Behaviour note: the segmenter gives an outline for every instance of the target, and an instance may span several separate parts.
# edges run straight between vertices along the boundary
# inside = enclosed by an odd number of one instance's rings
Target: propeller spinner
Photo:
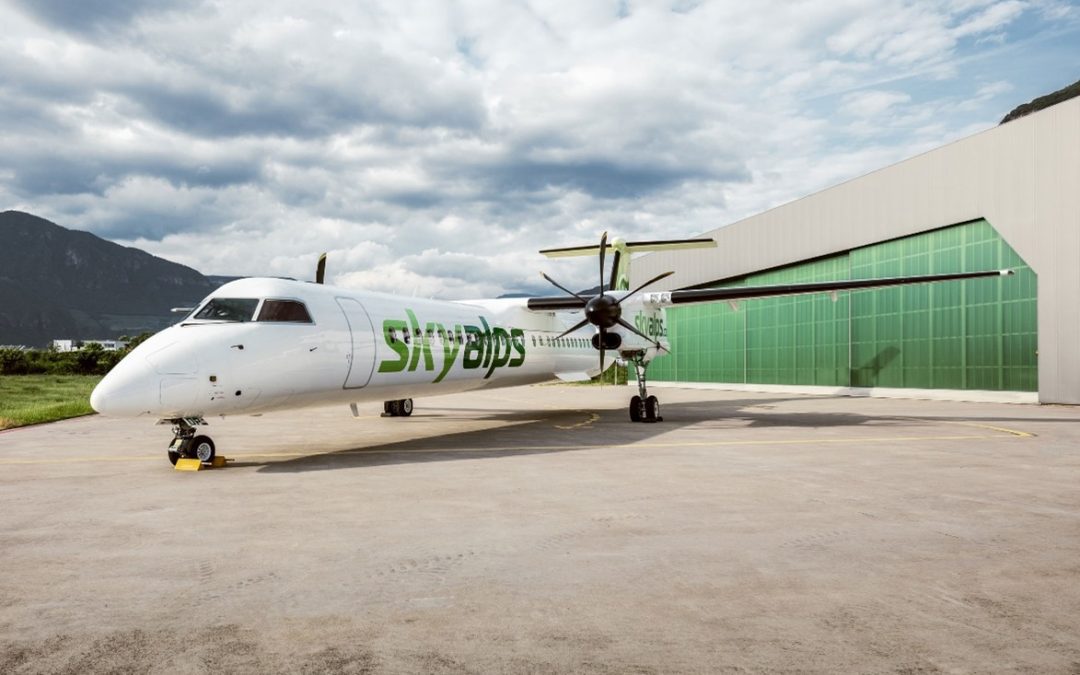
[[[542,272],[543,279],[580,301],[578,306],[584,310],[585,318],[556,338],[561,338],[589,324],[598,328],[594,343],[600,351],[600,371],[605,370],[605,349],[618,347],[618,342],[609,336],[618,337],[613,333],[608,333],[609,329],[619,326],[659,346],[658,342],[642,333],[634,326],[621,317],[621,301],[634,295],[646,287],[671,275],[672,271],[661,274],[647,281],[621,298],[606,293],[604,286],[605,257],[607,246],[607,233],[603,232],[601,239],[599,251],[600,293],[587,299],[563,286]]]

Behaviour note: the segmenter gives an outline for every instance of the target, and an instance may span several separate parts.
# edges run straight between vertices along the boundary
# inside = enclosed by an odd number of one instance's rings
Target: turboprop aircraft
[[[247,278],[224,284],[187,313],[185,319],[142,342],[103,378],[91,395],[91,407],[105,416],[152,418],[174,427],[167,457],[175,464],[182,457],[213,463],[216,445],[201,429],[207,417],[260,413],[336,403],[349,404],[355,416],[358,402],[382,401],[385,416],[410,416],[414,397],[529,384],[557,378],[570,381],[591,379],[613,363],[610,352],[634,367],[638,387],[628,406],[632,422],[661,422],[659,400],[647,392],[646,369],[657,354],[671,350],[665,332],[665,308],[676,305],[813,293],[845,291],[1012,274],[1006,270],[734,288],[645,292],[649,286],[673,274],[669,271],[629,290],[630,259],[633,252],[717,246],[712,239],[637,242],[609,241],[605,232],[598,245],[540,251],[550,257],[599,255],[600,291],[591,297],[575,293],[542,274],[566,296],[460,301],[439,301],[325,286],[325,253],[318,263],[315,283],[279,278]],[[605,289],[605,255],[614,252],[610,282]]]

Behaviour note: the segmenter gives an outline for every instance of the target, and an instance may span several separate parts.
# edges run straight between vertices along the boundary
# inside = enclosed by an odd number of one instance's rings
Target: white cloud
[[[1007,93],[1013,90],[1014,86],[1008,82],[999,80],[979,87],[975,93],[975,99],[982,101]]]
[[[543,260],[537,249],[596,240],[603,229],[631,238],[682,236],[703,231],[911,155],[966,130],[991,124],[1006,111],[984,107],[1022,84],[1016,76],[977,72],[981,38],[1007,41],[1022,15],[1036,22],[1067,21],[1069,8],[1051,0],[811,0],[807,2],[647,1],[625,3],[505,2],[478,0],[444,3],[239,0],[230,3],[164,2],[150,11],[116,0],[94,15],[59,1],[42,4],[26,1],[0,6],[0,205],[38,213],[69,227],[86,228],[211,273],[310,276],[319,251],[330,251],[330,280],[376,289],[457,298],[544,287],[536,272],[542,268],[574,287],[596,284],[594,264]]]
[[[1020,16],[1028,6],[1028,3],[1017,0],[1008,0],[996,3],[986,8],[978,14],[966,20],[954,30],[954,34],[958,37],[996,31],[1000,29]]]
[[[843,110],[846,114],[862,118],[874,118],[884,113],[897,105],[909,102],[912,98],[904,92],[872,90],[847,94],[843,100]]]

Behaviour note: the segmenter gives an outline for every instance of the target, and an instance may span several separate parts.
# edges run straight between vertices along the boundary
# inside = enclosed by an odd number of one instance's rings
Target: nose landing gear
[[[206,435],[196,434],[197,428],[207,424],[203,418],[199,417],[163,420],[158,423],[172,423],[174,437],[168,448],[167,455],[170,463],[176,466],[182,459],[199,465],[218,466],[224,462],[217,462],[216,447],[211,438]]]

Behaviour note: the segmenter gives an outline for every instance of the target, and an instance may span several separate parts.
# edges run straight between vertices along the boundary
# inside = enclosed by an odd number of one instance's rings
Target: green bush
[[[0,351],[0,374],[20,375],[29,373],[30,361],[27,351],[13,348],[2,348]]]
[[[76,351],[68,352],[58,352],[51,349],[41,350],[23,350],[12,348],[0,348],[0,375],[18,375],[39,374],[62,375],[104,375],[137,346],[150,337],[151,333],[144,333],[133,338],[121,337],[129,342],[125,350],[107,351],[96,343],[88,344]]]
[[[97,371],[101,370],[100,360],[105,351],[98,343],[88,343],[75,353],[76,363],[79,374],[101,374]]]
[[[628,366],[617,365],[610,366],[601,374],[592,378],[592,382],[601,384],[622,385],[627,384],[628,372]]]

